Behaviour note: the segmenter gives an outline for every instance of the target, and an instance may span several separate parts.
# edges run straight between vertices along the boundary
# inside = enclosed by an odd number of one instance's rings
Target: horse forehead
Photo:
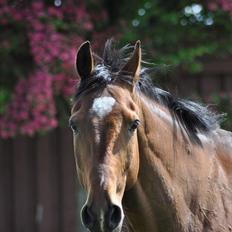
[[[90,110],[90,112],[95,114],[99,117],[102,118],[109,114],[113,109],[114,106],[116,102],[115,98],[111,96],[101,96],[103,97],[98,97],[93,100],[92,106]]]

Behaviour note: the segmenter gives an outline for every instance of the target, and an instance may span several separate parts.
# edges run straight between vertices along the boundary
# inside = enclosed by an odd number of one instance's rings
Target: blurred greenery
[[[232,99],[231,97],[226,95],[222,96],[215,94],[211,96],[211,102],[217,106],[218,107],[216,107],[219,112],[226,112],[225,115],[224,120],[221,124],[222,128],[226,128],[228,130],[232,131]]]
[[[5,112],[6,107],[6,103],[10,100],[10,94],[11,92],[4,87],[0,87],[0,114]]]
[[[173,0],[167,1],[157,0],[153,1],[145,0],[137,0],[133,1],[133,8],[129,1],[119,0],[122,7],[114,11],[115,7],[114,3],[110,4],[107,0],[106,5],[112,16],[111,22],[119,23],[124,20],[122,28],[122,43],[139,39],[143,40],[143,46],[145,50],[154,55],[152,62],[170,64],[173,66],[180,66],[189,72],[198,72],[202,70],[202,65],[198,58],[204,55],[216,54],[221,56],[225,55],[232,54],[232,30],[231,15],[219,9],[216,11],[209,11],[205,1],[191,1],[193,0],[183,1]]]

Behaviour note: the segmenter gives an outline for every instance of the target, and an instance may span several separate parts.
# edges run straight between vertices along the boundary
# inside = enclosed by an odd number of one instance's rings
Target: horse
[[[82,44],[77,52],[75,65],[80,81],[75,93],[69,123],[73,133],[74,152],[77,174],[80,182],[87,194],[87,199],[81,211],[81,219],[87,230],[93,232],[118,232],[122,231],[155,232],[232,232],[232,133],[220,128],[221,115],[210,111],[208,107],[194,102],[175,97],[170,93],[153,85],[151,80],[152,68],[143,67],[141,47],[141,42],[137,41],[134,46],[128,45],[118,50],[114,42],[107,40],[102,58],[94,54],[89,40]]]

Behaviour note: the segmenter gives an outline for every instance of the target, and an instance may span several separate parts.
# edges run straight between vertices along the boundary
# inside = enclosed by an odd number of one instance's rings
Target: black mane
[[[141,68],[140,79],[136,85],[136,91],[142,93],[160,104],[164,105],[170,112],[174,120],[176,120],[181,127],[187,134],[190,140],[195,143],[201,145],[201,141],[198,137],[197,133],[209,133],[219,127],[219,123],[223,117],[223,115],[214,113],[208,110],[208,108],[192,101],[176,98],[168,92],[154,86],[150,77],[154,70],[153,68]],[[105,45],[104,53],[102,58],[95,56],[98,62],[92,74],[93,78],[87,78],[81,81],[76,91],[75,98],[76,99],[81,95],[88,92],[105,88],[109,84],[119,81],[125,82],[130,85],[132,84],[130,76],[126,76],[118,75],[119,72],[129,58],[132,47],[128,45],[120,49],[116,49],[112,40],[108,40]]]

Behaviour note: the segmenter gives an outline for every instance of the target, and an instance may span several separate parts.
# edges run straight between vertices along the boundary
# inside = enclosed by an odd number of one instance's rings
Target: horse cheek
[[[129,188],[133,187],[137,180],[139,168],[139,152],[137,138],[136,138],[131,142],[130,157],[131,155],[130,165],[127,176],[126,190],[131,189]]]

